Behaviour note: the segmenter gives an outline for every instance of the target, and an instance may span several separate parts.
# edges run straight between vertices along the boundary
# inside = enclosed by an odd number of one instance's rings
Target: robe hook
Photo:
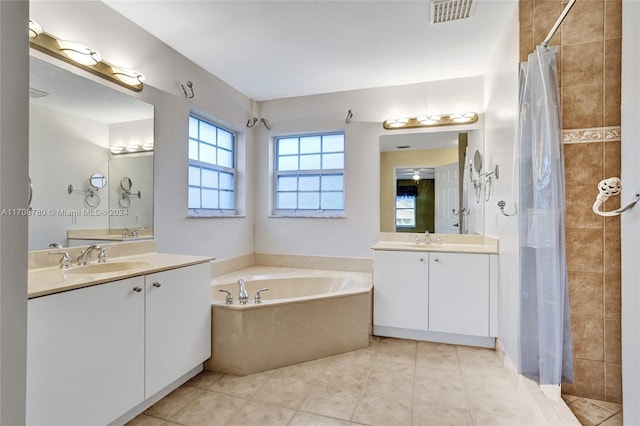
[[[258,118],[257,117],[253,117],[253,118],[247,121],[246,127],[250,128],[254,127],[258,120]]]
[[[193,83],[189,80],[187,80],[186,85],[190,90],[191,94],[191,95],[188,94],[186,88],[185,90],[185,85],[181,85],[181,86],[186,97],[190,99],[194,97],[195,95],[193,87]]]
[[[352,110],[350,108],[347,112],[347,113],[345,121],[346,123],[350,123],[353,116]]]
[[[261,118],[260,120],[263,125],[269,130],[271,129],[271,127],[268,122],[265,118]]]

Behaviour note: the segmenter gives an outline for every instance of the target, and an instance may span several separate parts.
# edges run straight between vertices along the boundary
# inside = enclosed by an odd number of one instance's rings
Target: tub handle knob
[[[266,288],[264,288],[259,290],[258,290],[256,294],[254,299],[254,303],[259,304],[262,302],[262,297],[260,293],[264,291],[268,291],[270,289]]]
[[[219,292],[223,292],[226,293],[225,302],[227,304],[233,304],[233,297],[231,293],[232,292],[223,289],[219,289]]]

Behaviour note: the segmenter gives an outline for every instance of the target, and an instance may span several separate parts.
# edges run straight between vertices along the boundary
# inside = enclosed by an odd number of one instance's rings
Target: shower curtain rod
[[[577,0],[570,0],[569,2],[557,20],[547,36],[541,44],[542,47],[547,47],[551,39],[564,20],[566,16]]]

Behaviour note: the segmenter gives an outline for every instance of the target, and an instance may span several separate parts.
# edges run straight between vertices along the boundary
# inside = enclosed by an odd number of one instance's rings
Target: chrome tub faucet
[[[237,283],[239,287],[239,303],[242,304],[247,304],[248,302],[248,294],[245,285],[245,281],[242,279],[238,279]]]

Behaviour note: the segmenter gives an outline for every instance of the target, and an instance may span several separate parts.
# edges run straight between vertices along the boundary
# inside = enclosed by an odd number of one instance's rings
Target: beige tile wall
[[[604,218],[596,215],[590,210],[597,194],[596,184],[603,178],[620,175],[620,144],[621,0],[578,0],[550,44],[559,46],[559,74],[565,144],[567,261],[569,274],[570,305],[574,350],[575,384],[562,386],[564,393],[621,403],[622,397],[621,377],[620,304],[620,223],[618,218]],[[520,57],[523,61],[546,36],[567,2],[562,0],[520,0]],[[620,201],[618,197],[606,203],[605,210],[617,209]]]

